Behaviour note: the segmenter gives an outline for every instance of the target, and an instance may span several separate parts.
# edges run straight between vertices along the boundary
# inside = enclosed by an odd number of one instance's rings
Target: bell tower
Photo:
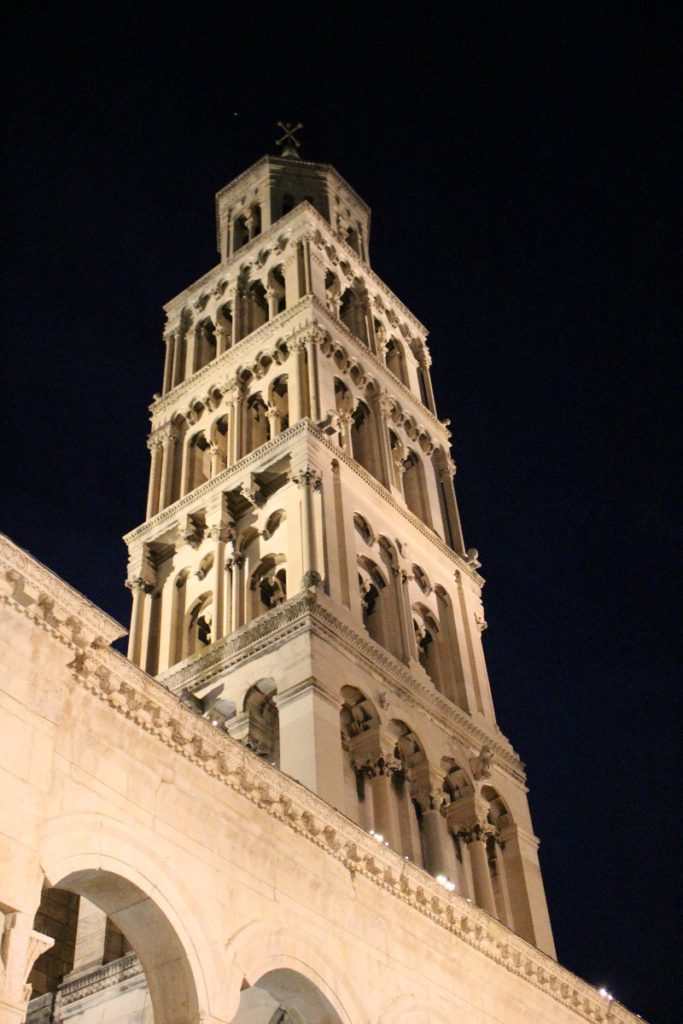
[[[133,596],[129,657],[198,712],[284,773],[299,781],[386,843],[552,956],[554,948],[529,810],[523,764],[496,724],[482,642],[485,625],[477,552],[465,549],[454,489],[447,423],[436,415],[426,329],[370,268],[370,209],[332,166],[300,159],[294,130],[285,125],[282,155],[263,157],[216,196],[217,265],[166,305],[164,388],[151,405],[150,480],[145,521],[125,537],[129,550],[128,586]]]

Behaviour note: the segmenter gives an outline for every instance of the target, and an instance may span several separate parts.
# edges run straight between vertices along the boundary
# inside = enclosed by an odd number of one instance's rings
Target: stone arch
[[[364,344],[368,346],[367,309],[367,303],[361,287],[355,285],[346,289],[341,296],[339,311],[339,318],[349,331]]]
[[[237,1006],[243,981],[254,987],[264,977],[274,971],[288,970],[300,975],[317,988],[332,1008],[338,1019],[332,1018],[331,1024],[371,1024],[363,1004],[337,966],[344,961],[340,951],[335,957],[329,933],[308,931],[301,928],[287,928],[262,922],[253,922],[235,935],[228,945],[227,954],[235,964],[230,978],[231,994]]]
[[[403,487],[405,502],[410,511],[429,527],[432,523],[423,463],[421,457],[414,449],[411,448],[403,462]]]
[[[249,397],[246,410],[247,416],[247,445],[246,454],[258,448],[269,439],[268,408],[260,391]]]
[[[377,643],[394,653],[396,649],[394,641],[395,627],[392,616],[393,608],[391,580],[375,562],[364,556],[359,556],[358,561],[363,623],[371,638]]]
[[[156,1024],[191,1024],[206,1014],[210,1007],[219,1018],[223,1018],[222,966],[212,948],[218,949],[218,934],[211,936],[212,924],[206,922],[197,905],[196,894],[189,889],[181,872],[174,869],[173,862],[159,850],[158,838],[148,834],[138,825],[130,826],[104,814],[79,813],[53,819],[46,824],[40,852],[41,867],[47,886],[75,893],[85,898],[107,914],[140,958],[150,991]]]
[[[193,433],[186,441],[186,449],[183,488],[183,494],[189,493],[211,478],[211,459],[210,444],[203,429]]]
[[[425,790],[429,791],[429,764],[423,743],[409,724],[402,720],[393,719],[390,724],[390,729],[395,738],[395,746],[394,755],[401,765],[401,771],[395,774],[393,780],[401,838],[401,851],[415,863],[421,865],[424,860],[420,830],[420,812],[418,799]]]
[[[404,386],[409,387],[410,385],[407,368],[405,352],[401,343],[396,338],[390,338],[386,344],[385,351],[385,360],[387,368]]]
[[[251,574],[249,585],[249,590],[252,596],[250,620],[258,616],[284,602],[287,596],[286,555],[281,552],[264,555]]]
[[[359,400],[355,406],[352,415],[351,437],[352,457],[369,473],[382,483],[382,476],[379,459],[379,447],[376,417],[371,407],[364,400]]]
[[[452,598],[441,584],[437,584],[434,589],[437,603],[439,627],[437,639],[441,672],[441,689],[446,696],[464,710],[470,712],[463,670],[463,660],[457,628]]]
[[[341,742],[343,754],[344,785],[347,813],[350,818],[368,830],[373,826],[372,810],[366,799],[364,774],[357,770],[358,763],[363,761],[374,752],[372,734],[377,734],[380,722],[379,714],[374,704],[363,691],[352,685],[344,685],[341,689],[342,705],[340,713]]]
[[[269,390],[269,416],[271,424],[270,437],[275,436],[289,427],[289,379],[287,374],[281,374],[273,380]]]
[[[275,699],[277,692],[277,685],[270,676],[259,680],[247,689],[243,702],[243,712],[247,715],[248,730],[244,745],[273,764],[279,764],[279,714]]]
[[[440,626],[431,610],[419,601],[413,608],[413,622],[419,662],[436,687],[442,691],[442,667],[441,662],[442,644],[440,640]]]

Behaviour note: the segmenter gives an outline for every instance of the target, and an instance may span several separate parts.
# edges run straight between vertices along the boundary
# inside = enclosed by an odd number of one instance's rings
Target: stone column
[[[131,591],[133,604],[132,608],[128,647],[128,658],[137,665],[144,668],[147,657],[146,643],[148,639],[150,610],[147,598],[153,591],[153,584],[140,576],[126,580],[125,586]]]
[[[173,366],[175,351],[175,334],[164,334],[164,338],[166,345],[166,351],[164,371],[163,392],[165,395],[173,386]]]
[[[409,598],[407,585],[409,577],[405,569],[396,566],[391,569],[395,579],[396,602],[397,608],[397,619],[401,633],[401,642],[404,654],[403,655],[405,661],[418,661],[418,653]]]
[[[372,792],[374,815],[374,831],[382,835],[392,849],[401,852],[401,833],[395,794],[393,790],[392,781],[393,775],[401,769],[401,763],[391,754],[386,753],[365,761],[359,768],[365,776]]]
[[[159,510],[161,510],[170,504],[172,489],[175,458],[175,448],[179,439],[177,434],[173,429],[169,429],[163,438],[162,443],[163,447],[160,485]]]
[[[475,899],[477,904],[494,917],[498,917],[498,914],[488,860],[487,841],[491,832],[478,824],[469,829],[463,830],[458,834],[467,842],[471,862]]]
[[[391,490],[392,475],[392,459],[388,424],[394,409],[394,399],[386,392],[382,392],[375,401],[377,413],[376,421],[378,438],[378,449],[382,482],[387,488]]]
[[[226,565],[231,575],[231,614],[230,631],[235,631],[242,623],[243,591],[242,571],[244,563],[244,558],[241,554],[237,553],[227,560]]]
[[[4,1024],[24,1024],[28,1002],[31,996],[31,987],[28,983],[28,978],[35,962],[39,956],[54,945],[54,939],[34,930],[32,926],[32,916],[23,912],[0,912],[0,1018]]]
[[[218,359],[230,346],[231,338],[227,326],[217,323],[216,326],[216,353]]]
[[[171,388],[177,385],[182,379],[184,372],[184,367],[180,365],[182,350],[182,341],[180,331],[173,334],[173,356],[172,367]]]
[[[449,832],[444,813],[444,806],[446,798],[442,785],[437,782],[428,791],[424,790],[416,795],[421,811],[421,820],[425,850],[425,868],[434,876],[443,875],[456,884],[457,889],[461,890],[461,882],[453,840]]]
[[[273,405],[269,405],[266,413],[269,424],[269,436],[271,439],[277,437],[281,431],[281,416],[279,411]]]
[[[228,465],[232,466],[241,459],[244,441],[243,437],[244,431],[243,416],[244,396],[244,385],[236,379],[226,382],[224,390],[224,399],[228,406]]]
[[[159,511],[159,507],[161,476],[163,453],[163,439],[154,435],[148,439],[147,445],[151,454],[151,460],[150,475],[146,513],[146,519],[150,519]]]
[[[331,805],[343,811],[345,806],[344,781],[340,724],[340,702],[320,686],[316,680],[309,679],[275,696],[279,716],[280,770],[296,779]]]
[[[214,557],[211,572],[211,588],[213,595],[212,643],[220,640],[225,634],[226,569],[225,564],[225,551],[226,543],[234,537],[234,525],[228,520],[221,509],[207,525],[206,533],[214,544]]]
[[[307,360],[307,375],[309,406],[308,413],[311,420],[316,423],[321,419],[318,371],[318,347],[322,339],[321,332],[314,330],[307,333],[305,337],[305,345]]]
[[[293,480],[301,490],[302,543],[303,545],[302,556],[303,574],[301,582],[301,590],[318,585],[321,581],[321,577],[317,563],[317,544],[313,504],[313,493],[321,488],[321,479],[318,471],[310,467],[305,467],[294,476]]]
[[[442,487],[445,500],[447,522],[444,523],[445,537],[447,543],[451,542],[455,550],[460,554],[465,554],[464,541],[454,486],[454,477],[456,473],[456,465],[449,459],[446,466],[437,471],[437,486]]]
[[[303,362],[304,358],[305,340],[297,337],[290,345],[290,357],[292,364],[288,379],[290,420],[290,425],[293,425],[306,415],[306,405],[305,398],[306,386]]]

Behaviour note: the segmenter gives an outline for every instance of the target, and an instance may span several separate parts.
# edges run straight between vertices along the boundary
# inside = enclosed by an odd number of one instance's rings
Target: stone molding
[[[73,642],[105,646],[128,634],[126,629],[3,534],[0,533],[0,593],[5,600],[9,599],[30,610],[33,618],[39,618],[50,631],[57,635],[69,637]]]
[[[140,975],[145,976],[142,965],[135,952],[129,954],[91,971],[72,981],[66,981],[60,986],[58,1001],[61,1006],[65,1006],[95,994],[104,989]]]
[[[84,636],[82,631],[59,630],[17,597],[15,590],[2,596],[5,603],[56,637],[75,654],[69,665],[76,683],[182,758],[249,801],[276,820],[344,865],[353,877],[360,875],[397,899],[593,1024],[607,1021],[634,1024],[637,1018],[618,1003],[606,1001],[596,990],[457,893],[446,892],[433,877],[392,850],[377,843],[374,838],[299,783],[286,776],[190,710],[166,688],[111,648],[102,645],[101,636]],[[32,570],[30,557],[22,552],[26,575],[52,576],[44,580],[49,596],[80,605],[78,620],[92,616],[92,605],[39,564]],[[12,569],[17,563],[14,547],[3,540],[0,555],[3,570]],[[60,628],[65,623],[55,616]]]

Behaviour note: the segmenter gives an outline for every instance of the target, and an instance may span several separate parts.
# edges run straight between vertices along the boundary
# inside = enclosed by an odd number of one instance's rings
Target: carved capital
[[[295,473],[292,478],[293,481],[297,486],[310,488],[314,490],[320,490],[322,481],[320,472],[312,467],[306,466]]]
[[[322,578],[319,572],[315,570],[307,570],[302,577],[300,589],[305,590],[309,588],[319,586],[322,582]]]
[[[125,582],[125,586],[133,593],[137,591],[146,594],[148,594],[152,592],[154,588],[153,584],[140,575],[136,577],[127,579]]]
[[[384,776],[390,777],[402,771],[402,765],[400,761],[392,755],[381,755],[374,758],[369,758],[356,763],[356,770],[366,775],[371,778],[376,778]]]

